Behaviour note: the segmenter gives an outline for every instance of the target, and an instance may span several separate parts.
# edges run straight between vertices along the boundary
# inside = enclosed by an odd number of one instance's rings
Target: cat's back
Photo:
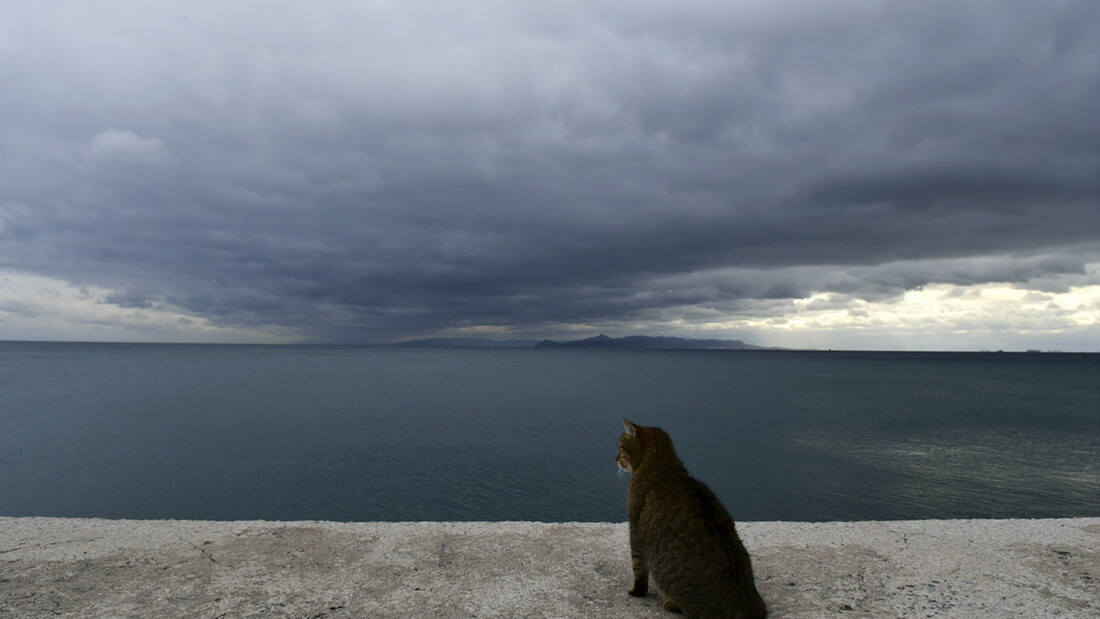
[[[729,617],[760,619],[766,615],[764,604],[756,590],[749,556],[737,534],[733,520],[712,491],[703,483],[687,475],[686,470],[650,470],[632,479],[630,506],[636,512],[637,540],[643,545],[655,582],[680,606],[686,617]]]

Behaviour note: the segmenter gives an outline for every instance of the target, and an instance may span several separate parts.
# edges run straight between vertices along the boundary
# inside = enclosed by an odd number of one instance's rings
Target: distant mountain
[[[602,349],[663,349],[667,350],[682,349],[737,350],[761,350],[767,348],[746,343],[739,340],[697,339],[670,337],[630,336],[619,338],[613,338],[603,334],[585,339],[562,342],[546,340],[537,343],[536,348]]]
[[[426,339],[411,340],[396,343],[389,345],[396,347],[420,347],[443,348],[532,348],[539,344],[537,340],[512,339],[508,340],[496,340],[484,338],[430,338]]]
[[[641,349],[660,350],[695,349],[718,350],[761,350],[769,348],[745,343],[739,340],[697,339],[670,337],[630,336],[615,339],[602,334],[597,336],[585,339],[561,342],[547,339],[541,341],[530,339],[495,340],[486,338],[432,338],[412,340],[389,344],[392,347],[455,348],[523,348],[608,349]]]

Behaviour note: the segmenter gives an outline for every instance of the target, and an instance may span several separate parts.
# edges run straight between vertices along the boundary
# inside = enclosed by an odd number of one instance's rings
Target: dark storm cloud
[[[6,6],[0,78],[9,86],[0,97],[0,267],[116,290],[110,301],[134,309],[165,302],[222,325],[290,327],[315,340],[378,341],[462,327],[499,326],[534,335],[547,328],[690,314],[693,308],[750,308],[825,291],[875,300],[931,283],[1043,282],[1050,288],[1098,260],[1100,220],[1100,10],[1094,2],[842,3],[589,2],[536,7],[500,2],[461,8],[450,3],[260,3],[90,4],[47,1]]]

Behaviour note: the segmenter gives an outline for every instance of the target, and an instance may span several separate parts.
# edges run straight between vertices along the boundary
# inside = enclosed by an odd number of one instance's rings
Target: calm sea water
[[[624,521],[627,480],[614,465],[621,418],[666,428],[691,472],[713,488],[737,520],[850,520],[919,518],[1100,516],[1100,355],[792,352],[782,351],[601,351],[0,343],[0,515],[217,519]]]

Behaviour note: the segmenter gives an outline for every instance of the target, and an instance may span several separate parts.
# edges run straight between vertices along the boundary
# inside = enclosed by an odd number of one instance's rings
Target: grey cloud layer
[[[171,303],[222,324],[291,326],[316,339],[373,341],[480,323],[534,331],[547,325],[637,318],[714,302],[729,308],[830,290],[871,298],[934,282],[1057,281],[1097,259],[1100,203],[1100,7],[1084,1],[1021,5],[997,2],[872,4],[592,2],[533,7],[501,2],[466,9],[447,2],[160,4],[19,3],[6,8],[0,77],[9,87],[0,98],[0,266],[115,288],[119,304]]]

